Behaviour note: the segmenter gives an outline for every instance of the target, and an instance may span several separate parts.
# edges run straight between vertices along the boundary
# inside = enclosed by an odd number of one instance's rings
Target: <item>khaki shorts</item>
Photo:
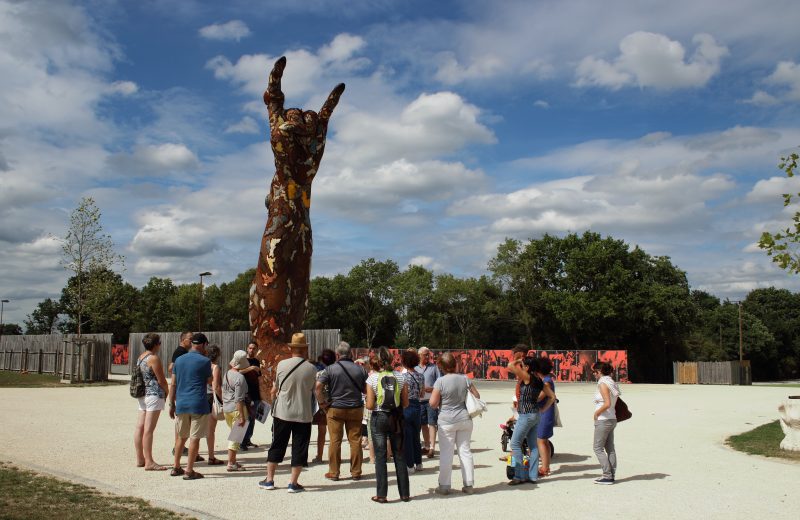
[[[209,417],[209,414],[177,414],[175,424],[176,433],[181,438],[202,439],[207,437]]]

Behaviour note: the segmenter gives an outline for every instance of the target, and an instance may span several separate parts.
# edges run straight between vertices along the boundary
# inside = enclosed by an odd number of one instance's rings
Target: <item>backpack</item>
[[[147,356],[137,363],[133,371],[132,376],[130,382],[129,390],[131,397],[136,398],[144,397],[145,393],[145,384],[141,368],[139,363],[150,356]]]
[[[385,372],[380,372],[378,376],[377,391],[377,406],[379,410],[392,412],[400,406],[402,388],[398,381],[396,376],[391,372],[387,371]]]

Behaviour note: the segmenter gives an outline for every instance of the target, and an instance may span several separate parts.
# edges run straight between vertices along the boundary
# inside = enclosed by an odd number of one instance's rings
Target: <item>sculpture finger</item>
[[[332,90],[319,113],[320,121],[327,123],[339,101],[341,95],[345,89],[345,83],[341,83]]]
[[[286,57],[284,56],[276,61],[269,77],[268,87],[263,96],[264,102],[270,109],[270,111],[283,111],[284,95],[281,89],[281,80],[286,64]]]

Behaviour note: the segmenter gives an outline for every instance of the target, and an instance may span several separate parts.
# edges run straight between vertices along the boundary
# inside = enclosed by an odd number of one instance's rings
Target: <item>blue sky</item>
[[[777,170],[778,159],[800,146],[800,30],[800,3],[788,1],[496,1],[403,1],[206,2],[183,0],[128,2],[0,2],[0,296],[12,300],[5,308],[5,322],[21,322],[44,297],[57,297],[66,279],[56,238],[64,235],[69,213],[83,196],[94,196],[103,213],[103,224],[126,259],[125,278],[140,287],[153,275],[192,283],[203,270],[214,273],[211,282],[223,282],[254,265],[266,216],[263,201],[273,170],[262,95],[274,59],[287,55],[284,89],[289,105],[318,109],[334,84],[345,82],[348,87],[333,117],[325,157],[313,188],[314,275],[333,275],[370,256],[467,276],[484,274],[488,260],[504,237],[528,238],[589,229],[637,244],[653,255],[667,255],[686,272],[693,287],[736,300],[753,288],[773,285],[798,290],[798,280],[775,268],[755,244],[763,229],[776,230],[798,208],[782,209],[780,193],[800,189]]]

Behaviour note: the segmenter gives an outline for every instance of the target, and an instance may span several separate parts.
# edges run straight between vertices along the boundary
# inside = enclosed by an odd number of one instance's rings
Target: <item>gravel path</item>
[[[0,460],[96,486],[111,492],[142,497],[158,505],[189,513],[200,518],[254,519],[279,510],[282,518],[350,518],[354,512],[372,519],[423,518],[471,518],[512,513],[512,506],[546,514],[550,518],[597,518],[599,504],[613,505],[612,515],[627,518],[753,518],[768,515],[770,519],[798,518],[798,501],[789,497],[800,481],[800,464],[764,459],[732,451],[723,445],[724,438],[776,419],[779,400],[799,389],[760,387],[625,385],[622,392],[635,417],[617,427],[616,436],[619,465],[615,486],[592,485],[600,470],[592,451],[592,384],[562,384],[557,387],[564,428],[556,429],[553,474],[535,486],[507,487],[504,464],[500,461],[499,424],[508,417],[512,384],[479,382],[478,386],[491,407],[488,415],[475,421],[474,444],[477,494],[440,497],[431,493],[437,482],[438,460],[424,459],[425,471],[411,476],[411,503],[399,503],[393,474],[390,470],[390,505],[377,505],[368,499],[375,494],[373,466],[365,465],[365,480],[330,482],[323,478],[327,465],[313,465],[300,477],[309,492],[293,496],[285,491],[288,466],[281,465],[276,476],[277,491],[258,490],[256,483],[264,477],[265,457],[264,448],[241,453],[240,459],[251,471],[229,474],[223,466],[197,465],[207,478],[191,482],[169,477],[166,472],[146,472],[136,467],[131,439],[137,407],[126,386],[42,389],[0,389]],[[173,435],[172,422],[164,412],[159,420],[154,449],[158,463],[169,464]],[[269,441],[269,425],[257,425],[254,441],[262,446]],[[227,428],[222,422],[217,427],[218,457],[222,457]],[[460,490],[460,472],[454,468],[453,487]]]

